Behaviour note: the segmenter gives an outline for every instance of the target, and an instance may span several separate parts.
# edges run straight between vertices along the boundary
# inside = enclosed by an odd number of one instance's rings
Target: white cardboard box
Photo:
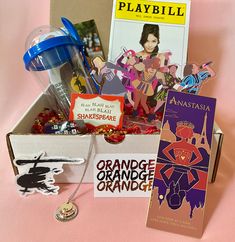
[[[45,151],[48,156],[63,156],[73,158],[87,158],[92,135],[76,135],[32,134],[30,133],[32,125],[39,112],[40,112],[46,107],[48,107],[48,101],[43,93],[33,104],[7,136],[7,142],[11,161],[20,156],[25,155],[30,155],[44,151]],[[135,153],[149,154],[149,159],[156,159],[160,136],[161,135],[126,135],[124,141],[118,144],[110,144],[105,140],[103,135],[98,135],[93,139],[94,143],[87,172],[83,181],[84,182],[89,183],[93,182],[93,161],[96,154],[116,154],[118,160],[118,154],[131,154]],[[212,146],[212,152],[209,170],[209,182],[215,182],[218,167],[223,139],[223,133],[215,122]],[[76,183],[80,181],[85,165],[73,165],[64,165],[64,173],[55,176],[56,182],[61,183]],[[15,175],[19,173],[17,167],[12,163]]]

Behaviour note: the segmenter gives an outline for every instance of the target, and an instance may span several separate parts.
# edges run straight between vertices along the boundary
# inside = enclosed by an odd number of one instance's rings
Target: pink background
[[[0,31],[1,35],[0,54],[0,76],[1,80],[0,97],[0,159],[0,231],[1,241],[11,242],[46,241],[146,241],[196,241],[196,239],[145,228],[145,222],[148,203],[148,199],[94,199],[92,185],[84,185],[77,200],[81,211],[78,218],[68,223],[58,223],[53,217],[54,210],[69,196],[75,185],[67,185],[62,188],[59,196],[49,196],[35,195],[23,198],[18,195],[5,141],[5,135],[19,119],[33,101],[39,94],[41,90],[37,83],[29,73],[24,70],[22,59],[26,37],[35,27],[49,23],[49,1],[45,0],[38,2],[28,0],[14,1],[2,1],[0,3]],[[202,241],[234,241],[235,232],[234,228],[235,214],[234,210],[235,198],[235,155],[234,151],[235,121],[234,107],[235,103],[235,89],[233,73],[234,69],[235,17],[235,0],[192,0],[191,23],[189,41],[189,60],[200,63],[210,60],[215,61],[213,66],[217,73],[216,79],[208,81],[201,94],[217,98],[216,120],[225,133],[225,137],[220,165],[216,182],[209,185],[206,213],[206,226]]]

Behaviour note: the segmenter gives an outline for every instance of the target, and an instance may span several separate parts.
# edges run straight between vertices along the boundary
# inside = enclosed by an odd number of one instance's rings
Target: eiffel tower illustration
[[[207,151],[208,155],[210,151],[210,146],[207,139],[207,134],[206,130],[207,126],[207,113],[205,113],[203,127],[200,135],[197,140],[196,146],[199,148],[203,148]]]

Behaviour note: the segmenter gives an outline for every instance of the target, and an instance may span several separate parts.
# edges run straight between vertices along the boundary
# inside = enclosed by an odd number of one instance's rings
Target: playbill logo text
[[[201,110],[208,111],[210,111],[210,106],[203,104],[196,103],[192,102],[188,102],[184,100],[178,100],[174,97],[173,96],[170,100],[169,104],[174,105],[190,108]]]
[[[159,2],[152,1],[124,0],[117,0],[116,5],[116,18],[122,19],[146,21],[152,22],[156,21],[165,23],[178,24],[185,24],[186,12],[186,3]]]

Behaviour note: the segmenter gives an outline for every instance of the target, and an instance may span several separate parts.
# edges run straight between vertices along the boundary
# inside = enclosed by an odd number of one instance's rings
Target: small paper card
[[[94,161],[94,196],[97,197],[149,197],[152,186],[153,179],[154,175],[154,171],[156,159],[155,158],[156,154],[128,154],[97,154]]]
[[[205,205],[207,187],[208,169],[211,151],[212,136],[215,108],[216,100],[211,98],[171,91],[169,91],[166,106],[165,112],[162,124],[162,128],[153,185],[147,220],[147,227],[155,228],[168,231],[196,237],[202,237]]]
[[[71,99],[70,120],[82,120],[86,123],[96,127],[104,125],[109,125],[107,126],[122,128],[123,115],[124,101],[124,97],[120,96],[97,95],[95,94],[72,94]]]

